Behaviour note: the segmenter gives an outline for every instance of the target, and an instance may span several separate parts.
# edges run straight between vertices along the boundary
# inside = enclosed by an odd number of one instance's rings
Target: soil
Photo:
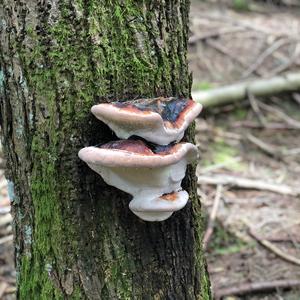
[[[300,58],[299,41],[295,37],[300,35],[300,7],[280,6],[251,2],[251,9],[247,11],[239,11],[232,9],[232,1],[193,1],[191,9],[191,35],[189,57],[194,79],[194,90],[205,89],[253,78],[270,77],[299,69]],[[300,124],[300,111],[299,94],[295,94],[275,96],[267,99],[253,99],[259,110],[254,110],[248,99],[236,104],[205,110],[196,123],[197,132],[196,139],[201,155],[196,175],[213,178],[233,176],[239,178],[255,179],[263,183],[272,183],[277,186],[286,185],[299,192],[300,160],[300,129],[289,125],[289,117]],[[206,253],[213,290],[215,296],[225,288],[236,287],[242,284],[273,282],[277,280],[291,280],[300,278],[300,265],[286,261],[260,244],[249,233],[250,229],[261,239],[265,239],[284,253],[300,260],[300,196],[290,196],[259,189],[242,189],[235,186],[223,186],[212,235]],[[234,295],[226,299],[300,299],[300,283],[298,288],[283,290],[274,288],[272,292],[246,293],[238,296]],[[200,183],[199,190],[207,220],[209,219],[216,196],[217,186]],[[257,140],[267,146],[263,148]]]

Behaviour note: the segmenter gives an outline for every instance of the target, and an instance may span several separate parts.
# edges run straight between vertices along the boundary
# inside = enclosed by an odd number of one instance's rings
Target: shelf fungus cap
[[[93,146],[84,148],[79,151],[79,157],[89,165],[110,167],[143,168],[155,168],[162,167],[174,164],[178,162],[183,158],[187,159],[190,162],[194,160],[197,156],[197,147],[190,143],[181,143],[164,146],[153,145],[152,149],[140,140],[119,140],[104,144],[98,147]]]
[[[89,167],[102,176],[105,182],[122,190],[132,195],[133,198],[129,206],[134,213],[144,220],[151,221],[161,221],[167,219],[173,212],[183,208],[188,200],[188,192],[182,191],[181,182],[185,175],[187,165],[197,158],[197,148],[193,144],[187,143],[182,143],[165,146],[148,146],[143,141],[137,140],[119,140],[121,141],[110,142],[99,147],[88,147],[84,148],[79,151],[79,157],[89,165]]]
[[[94,115],[100,120],[107,124],[116,134],[119,138],[126,139],[132,136],[138,136],[143,138],[148,141],[161,145],[167,145],[175,141],[177,142],[181,140],[187,127],[198,115],[202,109],[201,104],[197,103],[190,99],[178,98],[171,97],[167,98],[160,97],[149,99],[140,99],[132,101],[105,103],[94,105],[91,110]]]

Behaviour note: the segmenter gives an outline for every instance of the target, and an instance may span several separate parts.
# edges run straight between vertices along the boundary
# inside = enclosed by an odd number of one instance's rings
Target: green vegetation
[[[241,240],[235,236],[227,230],[219,223],[217,221],[214,231],[211,242],[209,245],[208,251],[212,251],[212,255],[225,255],[229,254],[238,253],[243,249],[256,246],[255,242],[251,243],[247,243]]]
[[[250,7],[249,0],[232,0],[232,5],[233,9],[237,10],[238,11],[249,11]]]
[[[233,170],[240,171],[244,169],[244,167],[242,163],[235,160],[238,156],[238,149],[235,148],[227,144],[226,144],[224,140],[221,139],[211,144],[210,149],[209,157],[201,162],[202,166],[207,167],[209,166],[222,164],[226,165],[226,168]]]
[[[233,112],[233,114],[236,120],[244,120],[246,118],[248,111],[249,110],[239,107],[237,107]]]

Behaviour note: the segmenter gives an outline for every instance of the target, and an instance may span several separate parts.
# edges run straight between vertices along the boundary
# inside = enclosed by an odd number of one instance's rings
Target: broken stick
[[[275,254],[282,259],[290,263],[300,266],[300,259],[299,259],[284,252],[276,246],[274,245],[270,242],[268,240],[262,239],[251,229],[249,229],[249,233],[251,237],[253,237],[256,241],[269,250]]]
[[[275,290],[279,288],[285,289],[288,288],[299,287],[300,285],[300,280],[292,279],[290,280],[279,280],[267,282],[258,282],[246,283],[238,285],[235,285],[232,287],[220,289],[218,290],[214,293],[215,299],[220,299],[226,296],[237,295],[242,295],[250,293],[266,291]]]
[[[208,224],[206,231],[204,235],[203,242],[203,249],[206,250],[212,234],[214,229],[214,225],[217,214],[218,209],[220,202],[222,194],[223,187],[222,185],[218,185],[217,188],[213,206],[209,219]]]
[[[289,195],[296,196],[300,195],[300,190],[291,187],[291,186],[265,182],[263,181],[238,177],[230,176],[226,174],[219,174],[214,176],[198,176],[198,184],[222,185],[229,185],[234,186],[240,188],[250,189],[265,190],[285,195]]]

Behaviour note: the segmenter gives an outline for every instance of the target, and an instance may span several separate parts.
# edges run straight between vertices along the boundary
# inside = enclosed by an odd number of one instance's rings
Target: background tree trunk
[[[104,183],[101,178],[78,159],[77,152],[82,147],[116,139],[111,131],[89,113],[94,103],[150,96],[189,96],[191,81],[188,71],[186,56],[187,47],[189,2],[185,0],[171,1],[159,1],[55,0],[34,1],[30,0],[1,0],[1,70],[0,77],[1,99],[1,123],[8,164],[8,177],[14,184],[13,207],[18,287],[18,298],[24,299],[206,299],[210,297],[209,284],[200,244],[201,228],[200,206],[195,187],[194,167],[189,168],[183,187],[190,193],[190,201],[186,208],[175,214],[169,220],[159,223],[148,223],[140,220],[127,208],[130,196]],[[191,141],[194,134],[192,128],[186,138]]]

